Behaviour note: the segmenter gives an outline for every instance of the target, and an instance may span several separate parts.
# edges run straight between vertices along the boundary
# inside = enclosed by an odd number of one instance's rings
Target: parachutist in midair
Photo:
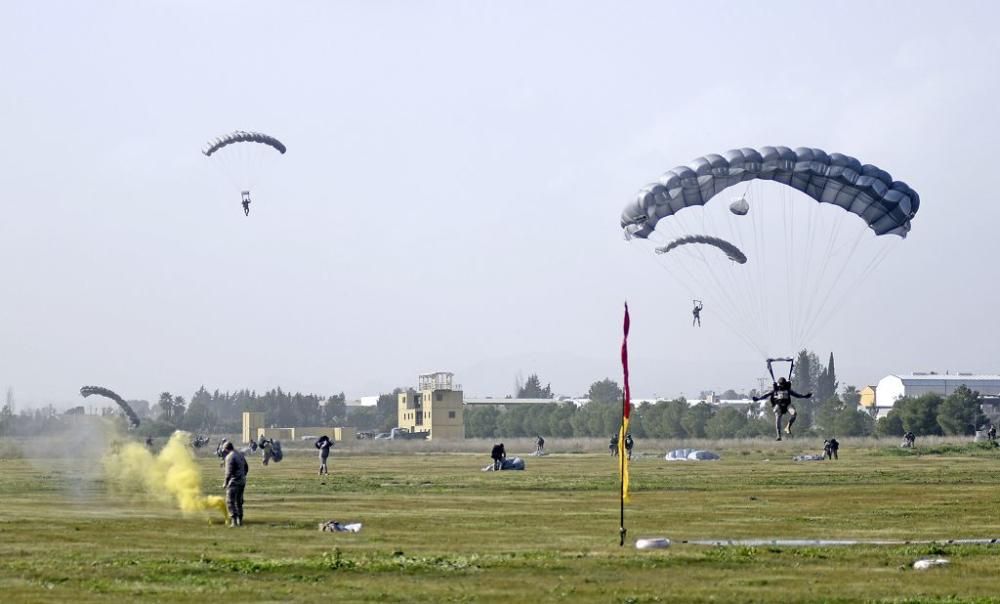
[[[693,321],[692,326],[696,325],[699,327],[701,326],[700,313],[703,309],[703,303],[699,300],[694,300],[694,306],[692,311],[693,315]]]
[[[792,397],[799,398],[811,398],[813,393],[800,394],[792,390],[791,384],[785,377],[780,377],[773,385],[772,390],[759,396],[752,397],[755,402],[769,397],[775,417],[776,440],[782,440],[781,432],[782,416],[786,414],[791,415],[785,429],[785,433],[791,435],[791,430],[796,418],[796,411],[792,402]]]
[[[251,202],[250,195],[250,191],[242,191],[242,199],[241,203],[245,212],[245,216],[249,216],[249,207]]]

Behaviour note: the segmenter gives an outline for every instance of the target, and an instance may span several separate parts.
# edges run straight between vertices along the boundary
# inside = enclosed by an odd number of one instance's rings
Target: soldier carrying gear
[[[319,473],[320,475],[329,474],[327,464],[327,460],[330,454],[330,450],[334,445],[333,441],[328,436],[323,435],[315,442],[315,446],[319,451],[320,464]]]
[[[831,438],[824,441],[824,457],[829,460],[838,459],[839,442],[835,438]]]

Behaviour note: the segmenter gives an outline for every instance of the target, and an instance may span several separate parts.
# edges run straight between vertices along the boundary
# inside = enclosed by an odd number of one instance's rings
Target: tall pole
[[[625,470],[624,466],[625,462],[625,456],[621,454],[621,444],[619,447],[620,493],[620,527],[619,531],[620,537],[620,547],[624,547],[627,530],[624,525],[625,479]],[[624,436],[620,427],[619,434],[619,442]],[[628,404],[623,394],[623,407]]]

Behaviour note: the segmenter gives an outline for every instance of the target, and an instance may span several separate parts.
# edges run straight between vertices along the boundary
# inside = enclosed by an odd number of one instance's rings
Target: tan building
[[[397,425],[412,432],[429,432],[429,438],[439,440],[464,439],[463,393],[460,385],[453,384],[453,374],[449,372],[436,372],[419,375],[418,380],[418,389],[398,394],[398,416]]]
[[[859,405],[867,409],[869,409],[876,406],[876,386],[868,385],[860,390],[860,394]]]
[[[260,429],[264,428],[265,414],[261,412],[243,412],[242,417],[242,434],[243,442],[247,443],[258,438],[258,433]]]

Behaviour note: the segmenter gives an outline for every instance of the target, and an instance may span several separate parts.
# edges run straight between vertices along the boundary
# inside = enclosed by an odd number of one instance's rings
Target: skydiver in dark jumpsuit
[[[765,398],[769,398],[775,417],[776,440],[782,440],[781,429],[781,419],[783,415],[789,414],[790,416],[785,432],[791,436],[791,428],[795,421],[796,417],[796,411],[792,402],[792,397],[799,398],[811,398],[813,393],[800,394],[791,389],[791,383],[782,376],[773,385],[772,391],[763,394],[752,399],[756,402]]]
[[[703,305],[701,301],[696,300],[692,311],[693,315],[693,319],[692,326],[696,325],[699,327],[701,326],[700,317],[700,313],[703,309]]]
[[[242,199],[241,203],[243,207],[246,216],[249,216],[249,207],[251,202],[250,195],[250,191],[242,191]]]

